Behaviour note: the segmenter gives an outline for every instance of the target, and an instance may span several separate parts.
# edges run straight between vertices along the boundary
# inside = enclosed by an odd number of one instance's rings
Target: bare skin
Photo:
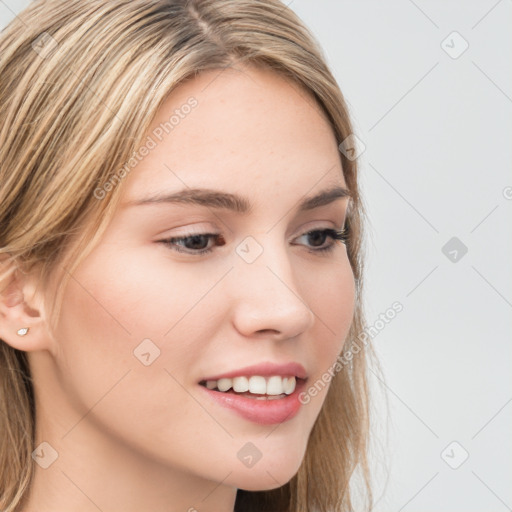
[[[65,292],[61,317],[54,333],[47,326],[48,311],[42,297],[32,294],[33,282],[20,279],[9,291],[24,300],[1,299],[0,337],[18,349],[27,351],[36,387],[37,413],[36,446],[48,442],[59,457],[45,469],[35,463],[35,477],[29,498],[22,512],[124,512],[233,511],[237,489],[270,490],[286,483],[295,475],[305,454],[308,438],[325,398],[327,387],[303,406],[295,417],[278,425],[259,425],[212,401],[198,384],[203,377],[262,362],[301,362],[312,384],[332,365],[343,346],[353,317],[355,284],[344,243],[327,238],[318,242],[304,234],[312,230],[343,228],[349,199],[339,198],[326,205],[300,213],[295,210],[300,201],[334,185],[345,187],[337,143],[330,125],[310,96],[274,73],[252,68],[205,72],[175,90],[162,107],[152,129],[164,121],[192,95],[199,104],[141,161],[124,180],[122,202],[100,243],[76,270]],[[159,193],[205,187],[246,197],[253,206],[249,214],[196,205],[158,204],[130,206],[126,203]],[[209,253],[196,256],[193,243],[182,244],[176,249],[159,241],[192,233],[222,233],[224,245],[208,240]],[[160,355],[146,367],[133,353],[145,338],[160,349]],[[249,236],[263,249],[250,265],[235,250]],[[254,467],[245,466],[236,454],[250,441],[263,455]],[[314,253],[315,247],[336,244],[332,252]],[[16,335],[17,329],[31,327],[25,338]],[[48,449],[39,457],[52,457]]]

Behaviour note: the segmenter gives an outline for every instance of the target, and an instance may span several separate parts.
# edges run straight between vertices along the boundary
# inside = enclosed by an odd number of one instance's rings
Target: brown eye
[[[168,246],[169,248],[178,252],[194,255],[200,255],[213,251],[212,247],[208,247],[208,242],[213,239],[216,242],[223,242],[216,244],[221,246],[225,244],[225,241],[221,234],[215,233],[204,233],[200,234],[190,234],[179,237],[171,237],[169,239],[158,241]]]
[[[312,250],[309,252],[329,252],[335,249],[336,245],[336,241],[339,240],[345,243],[347,239],[346,230],[324,229],[318,230],[311,230],[301,236],[308,237],[321,242],[322,243],[318,244],[314,241]],[[330,237],[333,242],[326,246],[320,247],[324,245],[326,237]]]

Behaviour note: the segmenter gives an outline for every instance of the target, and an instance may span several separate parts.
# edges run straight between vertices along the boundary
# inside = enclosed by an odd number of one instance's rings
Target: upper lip
[[[299,363],[291,362],[280,364],[269,362],[264,362],[259,364],[253,365],[227,372],[206,377],[202,381],[208,381],[206,380],[214,381],[223,378],[232,378],[240,376],[280,376],[284,377],[289,376],[294,376],[304,380],[308,377],[305,368]]]

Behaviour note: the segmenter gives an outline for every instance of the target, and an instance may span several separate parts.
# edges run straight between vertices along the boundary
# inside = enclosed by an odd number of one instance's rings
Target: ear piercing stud
[[[29,330],[29,329],[27,326],[26,328],[22,328],[17,331],[17,334],[20,336],[25,336]]]

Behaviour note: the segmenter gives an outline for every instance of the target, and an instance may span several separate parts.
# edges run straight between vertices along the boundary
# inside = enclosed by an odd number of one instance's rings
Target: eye
[[[212,239],[218,247],[226,244],[224,237],[219,233],[205,233],[195,234],[191,233],[178,237],[173,237],[158,241],[174,251],[192,255],[203,255],[213,251],[213,247],[208,242]],[[336,241],[340,241],[345,244],[348,238],[346,229],[339,230],[329,228],[325,229],[310,230],[297,238],[307,237],[313,240],[313,245],[308,252],[317,253],[326,253],[332,251],[337,246]],[[329,238],[333,241],[325,246],[325,238]]]
[[[213,251],[212,246],[208,247],[208,241],[213,240],[217,243],[215,244],[221,246],[225,244],[225,241],[221,234],[215,233],[203,233],[199,234],[189,234],[179,237],[174,237],[164,240],[158,241],[168,246],[169,248],[178,252],[194,255],[200,255]],[[186,250],[183,249],[184,245]]]
[[[348,237],[346,229],[339,230],[331,229],[322,229],[318,230],[313,230],[309,231],[300,237],[309,237],[315,240],[323,240],[327,237],[331,238],[332,242],[324,247],[324,243],[320,243],[321,248],[315,243],[313,247],[317,247],[309,252],[321,252],[326,253],[334,250],[336,246],[336,241],[341,241],[344,245],[347,241]]]

